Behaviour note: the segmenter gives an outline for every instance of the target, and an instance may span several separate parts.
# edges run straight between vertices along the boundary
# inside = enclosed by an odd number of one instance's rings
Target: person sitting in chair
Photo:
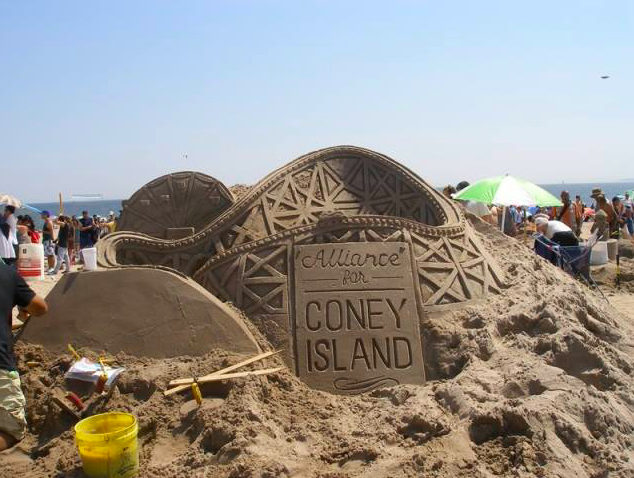
[[[570,227],[560,221],[554,220],[548,220],[546,217],[540,216],[535,218],[536,230],[541,234],[551,241],[563,246],[578,246],[579,244],[578,239]]]

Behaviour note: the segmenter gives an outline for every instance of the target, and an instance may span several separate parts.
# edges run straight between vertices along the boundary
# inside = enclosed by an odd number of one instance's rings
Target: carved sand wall
[[[109,266],[140,264],[169,267],[189,275],[221,299],[233,303],[245,313],[275,347],[284,348],[285,359],[302,379],[315,388],[337,393],[358,393],[394,383],[424,383],[423,353],[419,327],[425,311],[456,307],[499,291],[502,276],[495,263],[479,243],[456,205],[406,168],[383,155],[360,148],[345,146],[320,150],[301,157],[263,179],[248,194],[196,234],[180,240],[163,240],[125,231],[107,236],[100,249],[100,265]]]
[[[407,268],[414,287],[415,317],[423,317],[425,311],[454,307],[499,291],[501,274],[495,263],[468,228],[450,233],[412,221],[397,218],[378,216],[362,216],[348,217],[337,215],[314,224],[303,226],[271,236],[266,239],[239,246],[214,256],[194,274],[194,279],[221,299],[232,302],[250,318],[274,346],[287,351],[287,360],[294,365],[300,377],[298,356],[297,317],[302,311],[295,302],[299,285],[295,276],[298,266],[295,260],[298,246],[321,244],[338,245],[388,243],[402,245],[407,249],[411,262]],[[404,277],[392,277],[385,283],[366,276],[361,290],[378,287],[381,292],[373,297],[384,301],[394,297],[394,290],[402,288],[399,283]],[[335,294],[342,289],[342,281],[327,283]],[[360,268],[353,264],[343,270],[356,272]],[[326,390],[330,387],[316,386]]]

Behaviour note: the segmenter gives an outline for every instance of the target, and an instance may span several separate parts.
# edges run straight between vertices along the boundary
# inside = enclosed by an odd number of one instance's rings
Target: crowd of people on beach
[[[578,194],[573,201],[568,191],[561,191],[560,197],[562,206],[545,208],[514,206],[504,207],[473,201],[460,201],[468,212],[503,230],[506,235],[514,237],[519,234],[530,235],[537,233],[560,246],[575,246],[579,244],[583,222],[594,221],[591,231],[599,236],[599,240],[621,236],[634,236],[634,202],[627,192],[623,197],[615,196],[609,202],[601,188],[594,188],[589,196],[595,201],[588,208]],[[42,243],[46,260],[46,273],[52,275],[69,272],[73,264],[82,261],[81,250],[95,246],[101,237],[116,231],[117,216],[111,210],[107,217],[92,216],[85,210],[79,218],[62,214],[54,217],[46,210],[41,212],[42,230],[37,230],[33,219],[29,214],[16,216],[14,207],[7,205],[0,219],[0,258],[7,264],[16,264],[19,244]],[[461,181],[456,186],[448,185],[443,190],[443,194],[452,199],[461,191],[471,185],[466,181]]]
[[[110,211],[107,217],[90,216],[88,211],[83,211],[81,217],[71,216],[60,214],[55,217],[47,210],[42,211],[40,215],[43,222],[41,230],[37,231],[33,218],[29,215],[15,215],[15,207],[7,205],[0,219],[0,257],[6,264],[15,265],[18,257],[18,249],[21,244],[42,244],[46,263],[46,274],[53,275],[69,272],[73,264],[82,261],[81,253],[83,249],[94,247],[100,239],[106,235],[115,231],[117,218],[114,212]]]
[[[581,235],[583,222],[594,221],[590,232],[597,234],[599,240],[617,237],[634,237],[634,202],[627,191],[622,197],[614,196],[609,202],[601,188],[594,188],[589,196],[595,201],[590,207],[586,206],[578,194],[573,201],[568,191],[561,191],[560,197],[562,205],[555,207],[527,207],[517,206],[499,207],[492,204],[488,205],[481,202],[471,201],[459,201],[464,206],[466,211],[499,228],[503,228],[506,235],[514,237],[521,233],[532,234],[537,233],[560,246],[578,246]],[[452,199],[461,191],[471,185],[466,181],[462,181],[455,186],[449,185],[443,189],[443,194]]]

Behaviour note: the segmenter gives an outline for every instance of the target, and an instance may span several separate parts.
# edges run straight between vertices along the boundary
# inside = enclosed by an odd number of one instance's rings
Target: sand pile
[[[117,359],[128,368],[106,408],[134,412],[141,422],[141,477],[213,476],[218,477],[443,477],[538,476],[583,477],[634,476],[634,378],[631,373],[634,353],[633,324],[596,294],[533,254],[526,247],[479,223],[480,239],[493,252],[508,282],[504,292],[458,311],[438,312],[422,320],[428,382],[425,386],[405,385],[377,390],[369,394],[352,397],[335,396],[309,389],[287,370],[267,377],[238,380],[206,390],[202,408],[196,408],[188,395],[165,398],[160,392],[170,379],[203,374],[240,359],[220,350],[195,358],[139,359],[119,354]],[[42,369],[23,370],[32,432],[23,444],[24,457],[14,450],[10,460],[32,460],[8,465],[7,475],[82,477],[72,438],[70,419],[47,401],[46,390],[60,375],[47,369],[56,356],[31,345],[20,345],[17,351],[22,361],[38,359],[46,364]],[[266,360],[264,367],[283,363],[277,358]]]
[[[234,196],[236,202],[246,195],[250,190],[251,190],[252,186],[244,184],[236,184],[228,188]]]
[[[22,337],[24,341],[42,345],[51,351],[64,352],[69,341],[75,346],[111,353],[123,352],[139,357],[163,358],[184,355],[199,356],[217,348],[238,353],[257,353],[258,346],[239,313],[220,301],[194,281],[164,270],[152,268],[127,268],[92,272],[72,273],[65,275],[47,296],[50,312],[46,317],[29,323]]]

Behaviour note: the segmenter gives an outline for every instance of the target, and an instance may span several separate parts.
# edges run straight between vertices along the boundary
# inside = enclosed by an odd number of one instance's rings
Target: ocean
[[[70,216],[75,216],[80,219],[83,210],[86,210],[91,216],[95,214],[99,216],[106,217],[112,210],[118,217],[122,206],[122,200],[87,200],[83,201],[69,201],[63,203],[64,210],[64,214]],[[48,210],[53,216],[57,216],[60,212],[58,202],[50,203],[29,203],[29,206],[35,207],[41,211]],[[33,219],[37,229],[41,229],[43,222],[39,214],[35,211],[24,208],[16,209],[16,215],[30,215]]]
[[[622,195],[625,191],[634,190],[634,182],[616,182],[612,183],[574,183],[544,184],[539,185],[557,197],[559,197],[561,191],[565,190],[569,191],[573,201],[576,194],[580,195],[585,204],[589,206],[594,202],[590,195],[593,188],[598,187],[603,189],[608,200],[617,195]],[[69,201],[64,203],[64,211],[66,215],[80,217],[83,210],[87,210],[91,216],[95,214],[99,216],[107,216],[110,211],[114,211],[117,216],[122,208],[122,200],[88,200],[86,201]],[[33,203],[29,205],[41,210],[48,210],[53,215],[59,215],[59,203]],[[38,213],[22,208],[15,212],[19,215],[26,214],[30,214],[34,220],[37,228],[42,228],[42,221]]]
[[[615,182],[611,183],[578,183],[540,184],[539,186],[559,198],[561,191],[568,191],[573,202],[576,195],[580,195],[584,203],[589,207],[595,202],[590,196],[593,188],[599,188],[603,189],[606,198],[609,202],[614,196],[623,195],[625,191],[630,191],[634,189],[634,182]]]

